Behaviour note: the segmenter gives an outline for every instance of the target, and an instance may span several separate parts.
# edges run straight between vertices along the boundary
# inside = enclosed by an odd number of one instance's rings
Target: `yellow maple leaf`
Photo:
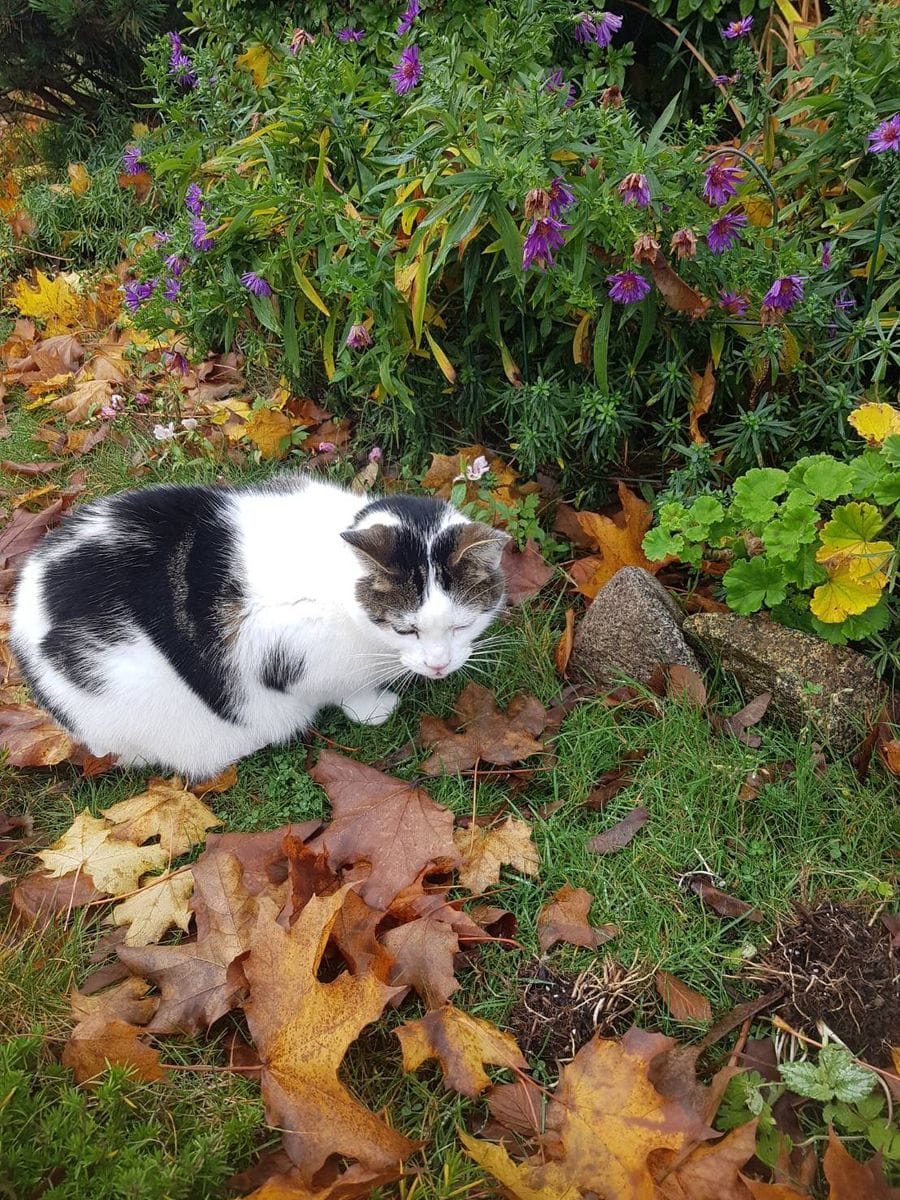
[[[121,894],[135,891],[143,874],[158,870],[167,863],[168,854],[160,845],[137,846],[132,842],[110,840],[111,825],[108,821],[95,819],[86,808],[79,815],[68,831],[52,846],[37,855],[54,879],[75,871],[89,875],[97,889],[112,894]]]
[[[539,855],[532,841],[529,823],[509,816],[501,825],[487,830],[476,826],[454,831],[454,841],[465,861],[460,869],[461,885],[474,893],[480,893],[499,882],[501,867],[508,864],[515,870],[528,875],[537,875],[540,863]]]
[[[154,777],[150,779],[147,791],[102,811],[104,815],[115,827],[109,835],[115,840],[129,840],[140,843],[159,836],[160,844],[171,858],[177,857],[191,849],[194,845],[205,840],[207,830],[222,823],[215,814],[192,792],[185,790],[178,775],[168,780]]]
[[[527,1071],[528,1065],[513,1036],[491,1023],[449,1005],[443,1005],[419,1020],[408,1022],[394,1031],[401,1044],[404,1071],[415,1072],[427,1059],[436,1058],[440,1062],[446,1088],[474,1099],[492,1083],[483,1067],[483,1063]]]
[[[286,441],[295,426],[288,415],[277,409],[269,408],[260,408],[250,413],[245,429],[245,433],[266,458],[282,458],[286,451]]]
[[[834,572],[826,582],[815,589],[810,605],[810,612],[825,624],[838,624],[849,616],[861,614],[878,603],[887,579],[883,573],[877,572],[866,578],[856,578],[852,566],[845,566]]]
[[[68,281],[62,275],[51,279],[40,270],[36,270],[34,287],[24,278],[18,280],[11,288],[11,300],[22,316],[34,317],[45,323],[45,332],[50,335],[68,332],[77,325],[80,302]]]
[[[900,410],[887,403],[867,403],[850,412],[848,420],[855,430],[871,444],[881,445],[889,435],[900,433]]]
[[[72,193],[78,198],[82,195],[90,188],[91,182],[91,178],[85,166],[81,163],[70,163],[67,167],[67,172],[69,176]]]
[[[251,72],[253,78],[254,86],[258,89],[262,88],[267,80],[269,68],[273,60],[273,56],[265,45],[256,45],[251,47],[235,60],[238,65],[243,67]]]
[[[163,935],[175,925],[187,933],[192,913],[189,906],[194,884],[192,872],[186,870],[172,873],[152,879],[138,891],[113,909],[110,921],[117,926],[129,926],[124,940],[127,946],[143,946],[158,943]]]

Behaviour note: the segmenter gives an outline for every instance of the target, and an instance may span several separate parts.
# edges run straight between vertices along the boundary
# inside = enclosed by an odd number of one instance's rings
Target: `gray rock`
[[[575,633],[569,670],[572,677],[604,686],[618,682],[624,676],[647,684],[659,664],[678,663],[700,672],[699,663],[681,633],[684,616],[668,593],[650,573],[639,567],[623,567],[605,584],[588,608]]]
[[[885,698],[885,690],[867,658],[843,646],[833,646],[805,633],[784,627],[766,619],[727,613],[700,613],[686,619],[683,631],[694,644],[720,660],[723,667],[735,675],[748,699],[766,690],[772,694],[772,707],[795,732],[810,724],[818,736],[838,752],[847,753],[858,744],[868,722],[877,714]]]

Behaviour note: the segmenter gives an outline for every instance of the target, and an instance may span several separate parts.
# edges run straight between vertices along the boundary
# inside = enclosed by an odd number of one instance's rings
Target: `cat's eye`
[[[392,626],[393,631],[400,636],[419,636],[419,632],[417,628],[413,627],[406,629],[402,629]]]
[[[451,633],[458,633],[471,628],[474,622],[469,623],[464,625],[459,625],[451,628]]]

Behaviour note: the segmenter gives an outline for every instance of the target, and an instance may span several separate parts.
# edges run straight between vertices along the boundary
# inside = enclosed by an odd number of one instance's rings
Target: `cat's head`
[[[364,572],[356,583],[356,599],[366,620],[371,623],[386,648],[394,651],[405,668],[430,678],[441,678],[460,668],[469,659],[475,639],[487,628],[503,604],[506,587],[500,562],[507,535],[480,523],[467,520],[452,506],[438,499],[400,496],[377,500],[361,511],[353,527],[341,535],[356,553]]]

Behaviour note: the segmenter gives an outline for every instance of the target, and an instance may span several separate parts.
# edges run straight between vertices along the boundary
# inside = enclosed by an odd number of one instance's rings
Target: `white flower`
[[[481,479],[490,469],[490,464],[484,455],[477,457],[466,469],[466,476],[469,481],[475,482]]]
[[[124,399],[122,395],[114,393],[110,397],[110,406],[115,409],[119,409],[124,403]]]
[[[182,428],[189,430],[193,430],[197,428],[199,423],[198,419],[191,417],[182,419],[181,424]]]
[[[175,438],[175,430],[174,421],[167,424],[158,424],[154,425],[152,432],[155,439],[160,442],[164,442]]]

